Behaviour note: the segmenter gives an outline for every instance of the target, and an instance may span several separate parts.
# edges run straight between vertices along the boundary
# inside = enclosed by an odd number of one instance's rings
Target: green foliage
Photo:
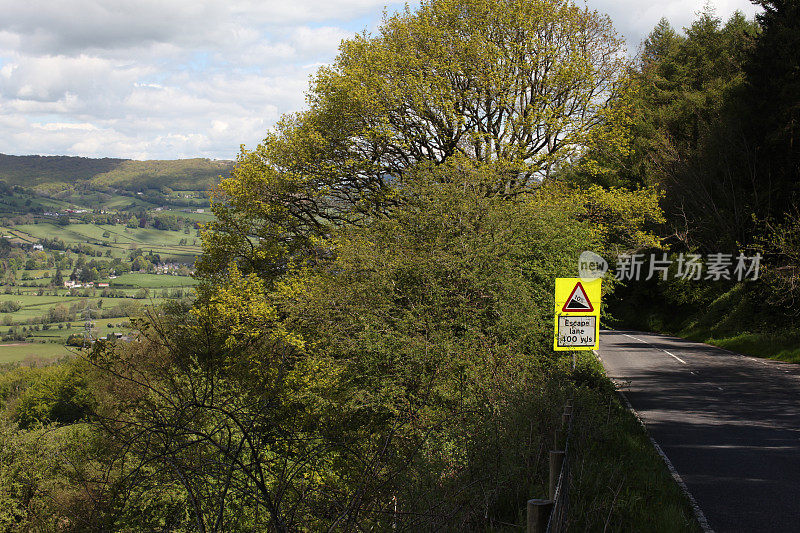
[[[70,182],[88,179],[95,175],[107,172],[122,163],[125,160],[108,158],[98,159],[63,156],[16,156],[0,154],[0,178],[12,185],[17,184],[25,186],[30,186],[37,183]]]
[[[136,473],[124,490],[152,494],[156,486],[181,486],[197,500],[191,504],[192,520],[237,529],[266,527],[322,529],[339,522],[381,529],[389,526],[388,506],[394,497],[403,511],[401,529],[429,528],[441,523],[460,529],[480,529],[517,518],[520,503],[537,493],[544,479],[541,449],[557,417],[563,381],[550,351],[553,278],[573,274],[577,255],[584,249],[602,249],[613,239],[635,241],[656,200],[623,191],[580,191],[555,182],[540,187],[535,194],[507,197],[486,194],[486,184],[495,180],[493,166],[444,164],[409,171],[393,212],[366,225],[342,225],[324,238],[308,239],[310,248],[294,256],[281,275],[246,273],[235,263],[204,286],[191,314],[179,306],[144,323],[145,340],[141,344],[95,347],[95,363],[109,370],[109,393],[101,403],[110,442],[127,443],[118,453],[133,454],[128,462],[160,465],[147,479]],[[158,447],[140,437],[154,433],[164,435]],[[610,229],[618,224],[639,228],[628,233]]]
[[[113,442],[135,442],[143,427],[167,436],[156,450],[133,444],[138,460],[181,465],[179,473],[160,468],[160,483],[180,483],[193,495],[192,517],[205,525],[221,522],[227,529],[270,527],[274,529],[389,528],[392,500],[402,509],[398,528],[482,529],[517,518],[519,503],[536,493],[542,480],[541,450],[557,414],[563,379],[551,354],[552,279],[573,274],[580,251],[651,245],[654,238],[644,226],[661,219],[654,191],[579,190],[548,179],[553,170],[594,142],[627,143],[607,104],[624,82],[624,65],[608,19],[564,1],[434,1],[386,20],[378,36],[346,40],[333,67],[321,69],[311,85],[308,111],[283,119],[261,146],[241,153],[232,177],[221,182],[212,205],[217,220],[204,229],[200,296],[188,318],[177,309],[147,323],[146,345],[97,349],[94,357],[133,388],[108,415]],[[148,376],[175,376],[168,380],[136,377],[140,368]]]
[[[92,177],[91,182],[93,186],[116,187],[131,190],[157,189],[165,187],[180,190],[207,190],[217,183],[220,175],[228,175],[231,168],[231,161],[215,161],[197,158],[191,159],[160,161],[155,160],[145,161],[125,160],[107,172],[97,174]]]
[[[62,427],[43,427],[28,431],[21,431],[4,417],[0,417],[0,529],[9,532],[53,531],[78,531],[86,527],[91,511],[92,503],[84,489],[91,468],[86,469],[88,465],[86,458],[94,449],[90,427],[81,424]]]
[[[603,142],[585,155],[583,164],[566,177],[578,181],[633,188],[652,185],[665,192],[662,202],[667,223],[662,232],[670,236],[671,242],[685,248],[718,251],[736,251],[739,244],[752,244],[753,213],[763,216],[769,203],[762,184],[753,174],[755,146],[748,137],[747,103],[742,96],[746,83],[745,68],[748,47],[758,31],[757,25],[736,12],[724,25],[710,10],[705,10],[680,36],[663,19],[644,43],[641,61],[631,73],[629,84],[612,106],[618,108],[615,119],[631,142],[618,146]]]
[[[774,283],[789,284],[791,272],[784,269],[776,273],[767,269],[764,281],[732,283],[675,279],[638,283],[634,286],[619,286],[608,304],[617,326],[634,329],[674,334],[693,340],[718,346],[743,354],[794,362],[799,362],[800,340],[795,326],[791,300],[780,300],[775,296],[782,293]],[[782,294],[790,299],[791,291]]]
[[[71,364],[48,367],[37,373],[34,378],[27,381],[27,386],[17,399],[13,415],[22,429],[53,423],[66,424],[74,423],[87,415],[93,403],[92,396],[87,387],[86,367],[75,359]]]
[[[553,279],[575,274],[578,254],[586,249],[606,253],[658,244],[650,228],[663,221],[656,189],[601,186],[580,188],[552,178],[572,172],[611,176],[614,158],[630,157],[640,88],[628,75],[619,42],[607,18],[563,0],[433,0],[386,20],[376,37],[361,35],[344,42],[334,66],[319,70],[309,92],[309,110],[282,120],[261,146],[242,152],[231,177],[222,181],[213,199],[214,221],[204,228],[199,298],[192,304],[174,302],[137,321],[139,336],[131,343],[96,342],[90,353],[92,372],[75,365],[36,373],[7,405],[28,435],[47,424],[74,424],[91,408],[96,439],[85,450],[103,452],[75,463],[95,474],[85,493],[95,502],[86,529],[272,531],[323,530],[489,530],[518,521],[526,499],[540,495],[545,482],[545,453],[567,394],[577,387],[591,404],[610,396],[609,382],[585,360],[572,372],[552,352]],[[124,162],[93,180],[91,186],[158,187],[135,198],[153,203],[186,181],[198,182],[194,167],[148,162]],[[615,525],[652,524],[655,518],[631,513],[645,489],[634,483],[612,516]],[[143,211],[126,213],[129,229],[94,226],[127,241],[152,219]],[[99,275],[117,267],[82,257],[64,267]],[[151,269],[158,257],[146,247],[129,255],[134,270]],[[162,213],[152,223],[172,230],[179,220]],[[589,495],[597,478],[588,477],[581,487]],[[641,508],[657,504],[654,495]]]
[[[763,274],[765,281],[771,289],[770,304],[780,307],[795,309],[795,302],[800,293],[800,215],[800,207],[796,207],[793,212],[787,214],[787,220],[782,224],[768,224],[766,233],[761,240],[761,248],[771,259],[770,263],[765,266]]]
[[[798,276],[800,266],[798,213],[797,128],[797,57],[792,46],[800,37],[800,12],[794,3],[764,1],[765,12],[750,22],[737,12],[725,24],[707,8],[680,36],[662,19],[644,44],[642,59],[632,76],[633,88],[621,101],[632,109],[630,127],[631,149],[607,152],[594,147],[584,159],[599,161],[600,172],[586,164],[563,175],[579,183],[622,185],[632,189],[651,184],[663,191],[662,202],[666,223],[658,230],[668,251],[685,252],[762,253],[761,279],[746,286],[723,283],[668,281],[636,284],[619,290],[611,309],[623,326],[686,334],[698,339],[719,342],[739,338],[770,338],[775,326],[796,319]],[[792,353],[797,348],[790,331],[775,331],[781,342],[764,342],[774,352]],[[741,342],[747,353],[765,352]]]
[[[73,360],[59,365],[38,368],[22,367],[0,370],[0,529],[10,532],[67,530],[82,530],[96,505],[91,499],[100,495],[92,492],[86,489],[103,473],[96,471],[90,457],[98,451],[97,442],[90,427],[85,424],[75,422],[84,415],[92,402],[87,383],[90,369],[79,361]]]
[[[17,311],[21,308],[21,304],[17,301],[7,300],[0,303],[0,312],[5,313],[12,313]]]
[[[470,1],[436,0],[386,19],[377,36],[360,35],[343,42],[334,66],[321,68],[310,85],[308,111],[283,118],[260,146],[241,153],[231,179],[223,180],[215,193],[213,209],[218,220],[207,226],[200,272],[212,277],[235,259],[244,271],[270,276],[280,272],[290,258],[306,247],[308,237],[326,235],[328,225],[386,215],[397,202],[406,174],[418,165],[447,163],[469,167],[472,161],[492,170],[481,185],[487,194],[512,195],[533,191],[541,179],[547,179],[556,167],[579,154],[599,131],[607,103],[623,80],[625,69],[620,42],[607,18],[563,0]]]

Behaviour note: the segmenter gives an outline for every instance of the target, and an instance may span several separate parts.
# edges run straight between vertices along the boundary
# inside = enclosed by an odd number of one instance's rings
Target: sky
[[[0,153],[19,155],[67,155],[145,159],[170,159],[196,157],[234,160],[241,144],[249,148],[256,146],[282,114],[302,110],[309,76],[334,58],[340,41],[364,30],[375,32],[385,11],[401,10],[405,4],[383,0],[99,0],[0,0]],[[666,17],[677,30],[688,25],[703,7],[703,0],[586,0],[589,7],[608,14],[633,53],[661,17]],[[719,17],[725,19],[737,9],[751,17],[757,9],[746,0],[710,0]]]

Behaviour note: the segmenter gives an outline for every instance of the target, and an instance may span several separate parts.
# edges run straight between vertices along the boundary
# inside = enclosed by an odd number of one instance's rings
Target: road
[[[711,529],[716,532],[800,532],[800,365],[750,358],[717,348],[672,337],[628,331],[603,331],[601,337],[599,356],[608,374],[618,385],[646,426],[652,438],[659,444],[702,511]]]

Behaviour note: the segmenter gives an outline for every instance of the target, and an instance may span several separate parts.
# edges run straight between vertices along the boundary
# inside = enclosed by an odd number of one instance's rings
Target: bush
[[[23,429],[52,423],[65,424],[73,423],[84,417],[92,404],[92,397],[87,384],[87,368],[84,362],[76,360],[66,364],[47,367],[30,372],[19,392],[13,411],[13,417]]]
[[[21,310],[21,306],[20,302],[7,300],[0,303],[0,312],[5,313],[12,313]]]

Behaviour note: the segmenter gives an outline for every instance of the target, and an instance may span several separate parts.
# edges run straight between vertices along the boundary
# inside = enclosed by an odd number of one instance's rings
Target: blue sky
[[[268,0],[140,0],[134,3],[111,0],[0,0],[0,133],[0,153],[167,159],[189,157],[234,158],[241,144],[253,147],[282,114],[302,109],[309,75],[335,57],[339,41],[363,30],[375,30],[385,10],[402,10],[403,3],[380,0],[293,0],[287,3]],[[633,51],[663,15],[677,28],[686,26],[703,7],[702,1],[586,0],[589,7],[608,14]],[[739,9],[751,17],[757,9],[746,0],[718,0],[710,2],[722,19]]]

